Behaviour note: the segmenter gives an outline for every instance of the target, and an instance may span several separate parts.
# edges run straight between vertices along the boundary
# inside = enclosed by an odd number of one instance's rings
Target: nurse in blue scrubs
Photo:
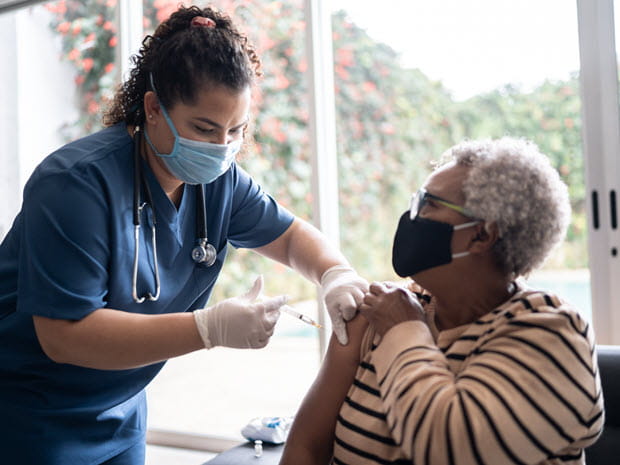
[[[150,36],[134,59],[134,68],[103,118],[108,128],[67,145],[48,156],[36,169],[25,188],[22,209],[0,247],[0,462],[14,464],[144,464],[146,409],[144,389],[169,358],[215,346],[258,348],[267,345],[285,298],[281,296],[258,302],[262,282],[258,280],[246,294],[204,308],[223,264],[228,243],[253,250],[293,268],[321,286],[336,335],[343,344],[347,342],[345,320],[352,318],[368,286],[317,230],[282,207],[234,162],[248,123],[251,87],[261,65],[252,47],[226,16],[213,9],[180,8]],[[214,247],[214,263],[200,260],[209,247]],[[141,222],[136,260],[135,215]],[[197,244],[206,227],[208,240]],[[134,216],[134,195],[140,199]]]

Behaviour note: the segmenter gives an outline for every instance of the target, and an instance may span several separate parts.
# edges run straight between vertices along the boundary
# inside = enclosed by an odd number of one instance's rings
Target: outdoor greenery
[[[421,69],[402,69],[398,56],[390,47],[374,40],[341,11],[332,16],[337,123],[341,249],[358,271],[369,279],[394,279],[390,258],[393,233],[400,214],[407,208],[410,193],[418,187],[442,152],[464,138],[496,137],[510,135],[533,139],[549,155],[570,189],[573,211],[573,220],[566,244],[547,266],[562,268],[587,267],[586,241],[585,193],[580,135],[580,104],[577,75],[560,82],[546,82],[527,92],[510,85],[462,102],[455,101],[442,83],[430,80]],[[240,162],[278,201],[300,216],[311,221],[311,168],[309,143],[305,40],[306,34],[302,0],[221,0],[213,3],[233,16],[257,47],[263,61],[264,77],[254,95],[253,140]],[[46,5],[54,18],[50,26],[62,36],[64,58],[74,62],[82,115],[66,134],[69,139],[101,128],[101,109],[119,81],[116,26],[116,0],[64,0]],[[312,298],[313,288],[284,268],[245,251],[233,250],[216,287],[215,298],[233,295],[243,290],[259,272],[266,275],[267,292],[286,292],[298,298]],[[145,25],[146,32],[176,9],[179,0],[145,0]],[[193,2],[203,7],[207,2]]]

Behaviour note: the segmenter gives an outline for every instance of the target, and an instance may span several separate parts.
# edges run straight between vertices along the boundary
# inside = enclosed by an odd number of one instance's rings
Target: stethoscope
[[[156,219],[154,205],[150,188],[145,179],[141,163],[140,144],[141,140],[140,127],[136,127],[133,138],[134,144],[134,188],[133,211],[134,237],[135,241],[132,281],[132,297],[136,303],[141,303],[146,300],[157,301],[160,294],[160,279],[158,265],[156,242]],[[146,205],[150,205],[151,215],[151,237],[154,263],[155,295],[148,291],[144,297],[138,297],[137,290],[138,261],[139,257],[139,235],[142,211]],[[205,199],[205,187],[201,183],[196,190],[197,214],[197,245],[191,250],[191,257],[196,264],[202,263],[208,267],[215,263],[217,256],[216,248],[208,242],[207,229],[207,221]],[[141,195],[142,187],[144,187],[146,201],[141,203]]]

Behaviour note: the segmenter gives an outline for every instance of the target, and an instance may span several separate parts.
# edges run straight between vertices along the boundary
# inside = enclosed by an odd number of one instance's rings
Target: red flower
[[[112,72],[115,66],[114,63],[108,63],[104,68],[105,73],[109,73]]]
[[[94,100],[90,100],[87,106],[87,110],[89,114],[94,114],[98,112],[99,110],[99,104]]]
[[[79,75],[75,77],[74,81],[77,86],[78,84],[78,86],[83,84],[85,80],[85,78],[83,75]]]
[[[45,5],[45,8],[49,11],[53,13],[55,13],[59,16],[63,16],[66,12],[66,5],[64,0],[62,0],[55,4],[51,3]]]
[[[117,45],[118,41],[117,36],[112,36],[109,41],[109,46],[111,47],[115,47]]]
[[[344,80],[348,80],[350,76],[348,72],[344,67],[339,64],[338,63],[335,67],[335,72],[340,79]]]
[[[69,52],[68,57],[70,60],[74,61],[78,59],[80,55],[80,53],[78,49],[74,48]]]
[[[276,76],[276,81],[275,85],[276,89],[285,89],[289,87],[290,85],[290,81],[284,76],[280,74]]]
[[[84,70],[84,71],[89,72],[92,68],[94,64],[94,60],[92,58],[88,57],[82,61],[82,66]]]
[[[354,62],[354,55],[352,49],[347,49],[341,48],[336,51],[336,62],[343,66],[348,67],[353,66]]]
[[[158,10],[156,16],[159,22],[161,22],[169,18],[170,15],[175,12],[178,8],[178,0],[155,0],[153,6]]]
[[[114,26],[112,22],[110,21],[105,21],[103,25],[103,29],[108,31],[112,31],[114,28]]]
[[[267,35],[265,35],[259,39],[260,49],[262,51],[269,50],[273,48],[277,43]]]
[[[65,34],[69,31],[70,27],[70,22],[65,22],[67,21],[60,23],[57,27],[57,31],[63,34]]]
[[[376,91],[377,87],[375,83],[371,81],[365,81],[362,85],[363,91],[367,93],[373,92]]]
[[[81,31],[81,26],[79,23],[75,25],[74,26],[72,31],[73,35],[76,35],[80,33]]]

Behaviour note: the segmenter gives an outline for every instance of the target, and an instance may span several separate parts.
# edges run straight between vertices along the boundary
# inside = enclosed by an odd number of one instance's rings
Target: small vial
[[[261,457],[263,452],[263,445],[262,447],[263,441],[261,440],[255,440],[254,443],[254,456],[257,458]]]

